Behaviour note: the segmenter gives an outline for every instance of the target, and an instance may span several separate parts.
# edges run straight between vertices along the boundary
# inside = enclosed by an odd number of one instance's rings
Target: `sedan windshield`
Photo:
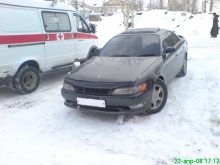
[[[141,34],[139,35],[121,35],[113,37],[103,48],[99,55],[100,56],[120,57],[140,57],[155,56],[159,56],[160,52],[160,48],[159,39],[158,35],[148,34]]]

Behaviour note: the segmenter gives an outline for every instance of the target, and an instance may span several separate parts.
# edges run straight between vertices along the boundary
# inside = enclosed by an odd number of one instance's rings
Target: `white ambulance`
[[[54,3],[53,1],[35,0],[0,0],[0,87],[5,87],[9,86],[21,93],[30,93],[34,91],[38,88],[40,81],[40,73],[41,73],[49,69],[61,68],[72,65],[76,61],[84,61],[92,55],[98,44],[98,38],[95,34],[95,29],[94,25],[88,25],[86,22],[77,12],[72,6],[65,3]]]

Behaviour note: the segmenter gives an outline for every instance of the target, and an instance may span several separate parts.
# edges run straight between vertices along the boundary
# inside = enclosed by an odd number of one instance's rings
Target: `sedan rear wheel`
[[[151,107],[148,111],[148,113],[153,114],[158,112],[161,111],[165,104],[167,100],[167,96],[168,94],[166,85],[163,80],[158,79],[155,84],[154,87],[152,95],[151,103]]]

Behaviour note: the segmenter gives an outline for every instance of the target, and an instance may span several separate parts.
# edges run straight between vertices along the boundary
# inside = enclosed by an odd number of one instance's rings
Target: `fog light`
[[[143,103],[140,103],[140,104],[129,106],[130,109],[137,109],[143,107]]]

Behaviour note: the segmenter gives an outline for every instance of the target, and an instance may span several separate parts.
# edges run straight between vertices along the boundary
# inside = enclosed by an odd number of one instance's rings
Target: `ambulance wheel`
[[[15,77],[11,77],[13,78],[10,80],[10,87],[14,92],[18,92],[15,85]]]
[[[33,67],[28,66],[24,66],[26,67],[21,68],[16,75],[15,80],[15,86],[18,92],[22,93],[23,94],[31,93],[35,91],[38,87],[40,83],[40,75],[38,71],[38,70]]]

